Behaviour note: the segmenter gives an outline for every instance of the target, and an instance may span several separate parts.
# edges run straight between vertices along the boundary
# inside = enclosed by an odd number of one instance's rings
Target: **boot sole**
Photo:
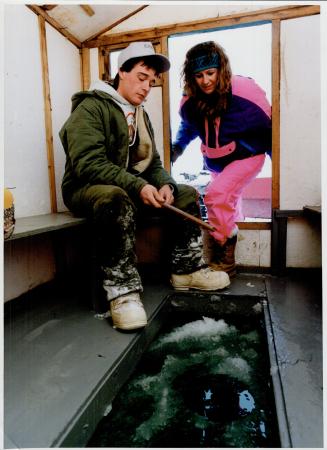
[[[227,272],[226,272],[229,276],[230,278],[234,278],[237,274],[237,272],[235,271],[233,271],[229,273]]]
[[[147,324],[147,322],[135,322],[133,323],[129,323],[129,324],[125,326],[121,326],[123,325],[113,323],[113,328],[117,328],[123,330],[131,330],[141,328],[146,326]]]
[[[192,290],[210,291],[215,291],[223,289],[229,286],[231,284],[229,283],[224,286],[219,288],[214,289],[212,288],[205,288],[197,287],[181,286],[177,287],[173,286],[174,289],[180,291],[188,291],[194,289]]]
[[[221,271],[227,273],[230,278],[236,276],[237,272],[236,268],[228,269],[229,268],[219,267],[215,266],[215,264],[209,264],[209,267],[213,268],[211,269],[218,272]]]

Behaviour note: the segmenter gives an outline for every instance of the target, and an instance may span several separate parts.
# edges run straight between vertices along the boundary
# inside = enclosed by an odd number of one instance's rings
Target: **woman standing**
[[[206,190],[204,201],[207,208],[209,222],[217,229],[207,237],[209,263],[213,269],[228,272],[230,276],[235,275],[235,251],[238,229],[236,222],[244,219],[241,209],[241,198],[243,190],[258,174],[264,165],[266,153],[271,154],[271,108],[264,91],[251,78],[232,75],[229,60],[222,47],[211,40],[194,46],[187,52],[182,72],[184,87],[184,93],[180,106],[181,122],[172,149],[172,161],[175,162],[191,141],[197,137],[201,139],[201,150],[206,168],[211,172],[211,181]]]

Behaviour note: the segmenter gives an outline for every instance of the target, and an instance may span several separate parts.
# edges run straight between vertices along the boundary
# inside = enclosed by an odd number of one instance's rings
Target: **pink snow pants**
[[[216,231],[210,233],[214,238],[222,244],[226,242],[227,238],[231,236],[237,227],[236,222],[244,219],[242,211],[242,194],[244,189],[258,174],[261,170],[264,164],[266,155],[264,153],[241,160],[234,161],[223,169],[221,173],[212,173],[212,180],[207,187],[204,198],[204,202],[207,208],[209,223],[215,227]]]

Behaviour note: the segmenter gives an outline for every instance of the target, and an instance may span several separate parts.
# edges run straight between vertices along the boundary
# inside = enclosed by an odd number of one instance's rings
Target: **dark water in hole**
[[[269,369],[268,356],[262,320],[243,320],[239,318],[223,320],[206,317],[200,318],[184,314],[182,320],[175,318],[173,323],[162,331],[142,358],[135,372],[116,397],[113,403],[111,412],[101,421],[87,446],[92,447],[274,447],[280,447]]]

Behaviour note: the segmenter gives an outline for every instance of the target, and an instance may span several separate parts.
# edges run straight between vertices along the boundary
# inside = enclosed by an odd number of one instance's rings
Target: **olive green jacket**
[[[118,186],[125,190],[129,195],[138,196],[141,189],[149,183],[159,189],[166,184],[170,184],[177,190],[176,183],[163,167],[155,145],[153,129],[148,116],[144,110],[144,119],[152,144],[152,152],[147,165],[142,172],[135,175],[128,171],[129,149],[129,139],[127,123],[122,109],[116,104],[108,93],[100,90],[78,92],[72,98],[72,113],[61,129],[59,134],[66,154],[66,160],[65,171],[62,183],[62,190],[64,201],[69,198],[78,190],[89,185],[105,184]]]

